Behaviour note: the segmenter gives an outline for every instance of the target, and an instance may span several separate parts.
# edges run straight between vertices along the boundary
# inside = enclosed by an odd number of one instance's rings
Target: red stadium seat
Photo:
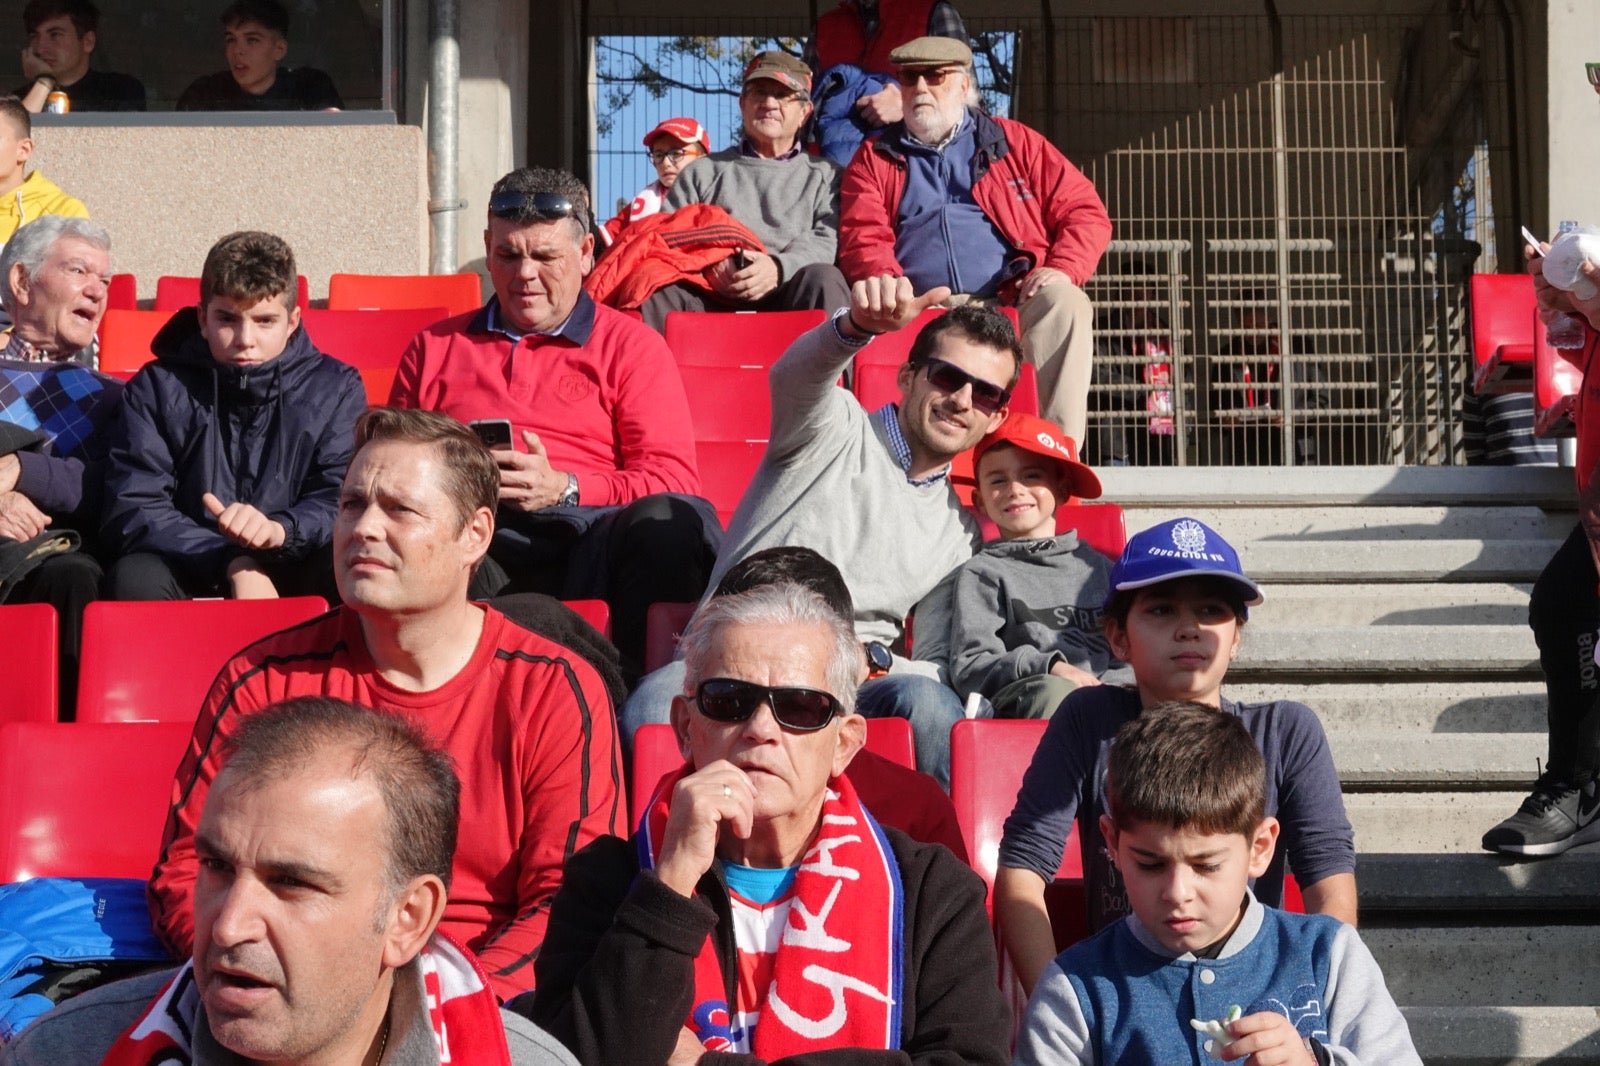
[[[696,441],[697,465],[701,480],[702,495],[715,506],[719,520],[726,527],[750,483],[766,450],[766,441],[750,442]]]
[[[474,273],[427,275],[377,275],[334,273],[329,278],[327,306],[328,310],[395,310],[439,307],[445,309],[444,317],[475,310],[483,304],[480,277]]]
[[[173,312],[184,308],[198,305],[200,297],[200,279],[196,277],[172,276],[160,276],[157,280],[154,308],[159,311]],[[303,312],[309,307],[309,288],[307,278],[300,274],[297,278],[297,303]]]
[[[770,430],[771,411],[766,368],[756,367],[690,365],[680,367],[689,403],[703,494],[716,508],[725,526],[743,495],[763,455]]]
[[[192,732],[192,722],[106,724],[13,723],[0,726],[0,884],[47,876],[148,878],[156,859],[173,788],[173,776]]]
[[[102,372],[123,378],[130,376],[146,363],[155,358],[150,346],[156,334],[173,315],[169,311],[117,310],[107,309],[98,330],[100,339],[99,364]]]
[[[599,599],[577,599],[564,601],[565,606],[579,615],[591,626],[609,640],[612,635],[611,610],[607,601]]]
[[[0,605],[0,647],[4,647],[8,663],[5,696],[0,701],[0,722],[54,722],[57,717],[58,623],[56,610],[48,604]]]
[[[447,310],[441,307],[388,310],[334,310],[312,309],[303,313],[302,322],[310,338],[320,351],[359,369],[377,368],[390,369],[398,367],[406,348],[421,330],[448,316]]]
[[[647,608],[644,659],[644,669],[648,673],[668,664],[674,659],[679,638],[692,616],[697,603],[657,602]]]
[[[1540,438],[1574,437],[1577,431],[1576,418],[1578,396],[1582,385],[1583,371],[1568,355],[1581,359],[1586,355],[1583,350],[1569,351],[1554,348],[1548,344],[1541,324],[1535,326],[1534,353],[1534,406],[1535,434]]]
[[[107,284],[107,309],[126,310],[134,310],[138,309],[137,296],[137,284],[135,275],[127,272],[111,275]]]
[[[386,406],[392,391],[398,367],[361,367],[357,370],[361,376],[365,392],[370,406]]]
[[[819,310],[781,312],[671,312],[666,319],[665,338],[680,366],[770,367],[797,337],[825,320],[826,312]]]
[[[912,729],[909,720],[896,717],[868,719],[867,724],[867,736],[865,749],[908,769],[916,769]]]
[[[1540,331],[1531,276],[1524,274],[1476,274],[1470,278],[1472,337],[1475,368],[1473,379],[1474,391],[1480,395],[1530,390],[1533,373],[1535,330]]]
[[[265,600],[218,600],[151,602],[95,602],[86,609],[77,711],[78,722],[179,722],[192,724],[217,673],[233,655],[262,637],[325,613],[328,604],[315,596]]]

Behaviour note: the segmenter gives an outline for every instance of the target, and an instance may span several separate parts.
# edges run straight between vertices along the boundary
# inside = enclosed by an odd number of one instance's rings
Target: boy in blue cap
[[[1112,572],[1105,610],[1105,628],[1112,651],[1133,669],[1134,688],[1100,685],[1073,692],[1051,720],[1023,782],[1000,845],[994,905],[1019,977],[1028,991],[1056,952],[1043,893],[1057,870],[1074,818],[1078,819],[1091,932],[1127,914],[1126,890],[1109,857],[1098,818],[1105,812],[1104,778],[1108,753],[1117,730],[1145,710],[1174,700],[1201,703],[1240,718],[1266,760],[1266,812],[1282,824],[1282,844],[1254,886],[1255,896],[1270,906],[1282,905],[1286,859],[1302,888],[1308,910],[1356,922],[1355,845],[1327,740],[1314,711],[1296,702],[1235,703],[1221,697],[1222,680],[1237,651],[1249,607],[1263,602],[1259,588],[1242,572],[1236,551],[1212,529],[1192,518],[1177,518],[1133,535]]]

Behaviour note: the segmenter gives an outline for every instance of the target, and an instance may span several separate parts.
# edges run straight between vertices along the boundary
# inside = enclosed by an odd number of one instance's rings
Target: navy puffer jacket
[[[296,560],[330,543],[342,478],[353,453],[353,426],[368,404],[358,371],[316,350],[303,325],[293,333],[283,354],[264,366],[247,369],[224,365],[212,358],[194,307],[176,312],[151,345],[157,357],[134,376],[123,393],[123,416],[113,436],[107,476],[103,533],[107,546],[117,554],[151,552],[177,559],[201,573],[213,572],[244,551],[220,535],[201,498],[209,490],[225,504],[243,500],[285,526],[286,540],[273,557]]]

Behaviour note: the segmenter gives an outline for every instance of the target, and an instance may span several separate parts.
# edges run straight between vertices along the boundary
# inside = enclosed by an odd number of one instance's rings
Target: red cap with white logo
[[[663,134],[669,135],[686,145],[696,143],[700,144],[705,152],[710,153],[709,136],[703,125],[693,118],[683,117],[673,117],[661,122],[644,136],[642,143],[648,148],[654,139]]]
[[[1078,460],[1076,448],[1071,438],[1052,422],[1039,416],[1013,411],[999,427],[980,440],[973,452],[973,466],[975,472],[985,453],[995,445],[1006,443],[1038,455],[1055,460],[1063,467],[1072,495],[1086,499],[1098,498],[1102,492],[1102,486],[1092,469]]]

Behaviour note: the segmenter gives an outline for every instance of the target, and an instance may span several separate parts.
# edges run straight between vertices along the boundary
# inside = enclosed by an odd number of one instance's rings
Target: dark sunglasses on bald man
[[[562,194],[550,192],[529,193],[515,190],[506,190],[492,195],[488,209],[491,215],[516,222],[549,221],[570,218],[577,220],[584,228],[588,229],[588,217],[584,208]]]
[[[712,678],[701,681],[696,692],[696,701],[701,713],[710,720],[725,723],[743,722],[753,717],[764,702],[772,708],[774,717],[781,727],[792,732],[813,732],[823,728],[843,710],[838,700],[828,692],[800,687],[769,687],[731,678]]]
[[[921,365],[926,371],[929,382],[942,392],[953,394],[970,384],[972,407],[984,414],[993,414],[1006,405],[1012,391],[970,375],[959,367],[945,361],[931,357],[924,360]]]
[[[897,69],[896,78],[902,87],[915,87],[919,79],[926,82],[929,87],[940,87],[949,77],[964,72],[964,68],[958,67],[935,68],[915,67]]]

